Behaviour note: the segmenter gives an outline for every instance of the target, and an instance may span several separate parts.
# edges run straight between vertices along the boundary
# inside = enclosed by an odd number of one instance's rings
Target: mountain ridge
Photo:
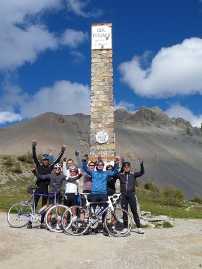
[[[138,157],[144,158],[146,173],[143,179],[147,181],[153,181],[162,186],[174,186],[183,190],[188,197],[198,196],[202,196],[202,182],[201,178],[202,170],[201,162],[202,158],[202,133],[200,128],[192,127],[190,123],[182,119],[171,119],[163,112],[156,108],[143,108],[135,112],[127,112],[126,110],[120,109],[115,112],[115,117],[116,147],[117,154],[123,156],[131,161],[138,169],[137,162]],[[31,151],[31,141],[36,139],[38,142],[37,153],[47,152],[56,155],[60,150],[62,143],[67,145],[66,157],[74,157],[75,150],[79,150],[81,154],[88,153],[89,149],[89,129],[90,119],[89,115],[80,114],[72,115],[60,115],[52,112],[48,112],[26,121],[20,122],[6,128],[0,128],[0,150],[3,154],[20,155]]]

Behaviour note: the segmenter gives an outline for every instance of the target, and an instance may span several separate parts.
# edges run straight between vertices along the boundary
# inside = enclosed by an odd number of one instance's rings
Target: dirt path
[[[176,224],[175,228],[165,229],[149,229],[145,230],[145,235],[139,235],[133,232],[128,238],[109,238],[102,235],[103,234],[79,237],[73,237],[62,234],[51,233],[45,230],[36,229],[28,230],[26,228],[18,229],[13,229],[8,227],[6,221],[6,215],[0,212],[0,268],[5,269],[39,269],[43,268],[54,269],[72,268],[81,269],[113,269],[137,269],[157,269],[161,268],[169,269],[186,268],[190,269],[195,268],[202,268],[202,220],[176,220]]]

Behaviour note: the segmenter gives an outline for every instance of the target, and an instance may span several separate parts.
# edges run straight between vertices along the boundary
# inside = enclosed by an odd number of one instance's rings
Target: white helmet
[[[57,169],[61,169],[61,165],[58,163],[54,165],[54,168]]]

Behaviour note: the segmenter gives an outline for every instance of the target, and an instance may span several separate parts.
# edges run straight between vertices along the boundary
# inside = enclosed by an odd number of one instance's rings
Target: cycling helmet
[[[113,169],[113,165],[109,164],[106,166],[106,170],[112,170]]]
[[[61,169],[61,165],[58,163],[54,165],[54,168],[57,169]]]
[[[43,154],[42,156],[42,160],[46,160],[50,161],[50,157],[49,154]]]
[[[122,167],[129,166],[131,166],[131,163],[129,161],[125,161],[125,163],[124,161]]]

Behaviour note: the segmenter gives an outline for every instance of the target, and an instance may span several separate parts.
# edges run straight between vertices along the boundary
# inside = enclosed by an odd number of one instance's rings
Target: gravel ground
[[[128,268],[135,269],[156,269],[163,268],[167,269],[188,268],[202,268],[202,220],[175,220],[176,224],[174,228],[164,229],[146,229],[144,235],[139,235],[133,232],[128,238],[118,238],[106,237],[101,234],[88,236],[76,237],[53,233],[35,228],[28,230],[24,228],[19,229],[9,228],[6,221],[6,215],[0,212],[0,268],[5,269],[38,269],[42,268],[55,269],[71,268],[82,269],[100,269],[107,268],[124,269]]]

